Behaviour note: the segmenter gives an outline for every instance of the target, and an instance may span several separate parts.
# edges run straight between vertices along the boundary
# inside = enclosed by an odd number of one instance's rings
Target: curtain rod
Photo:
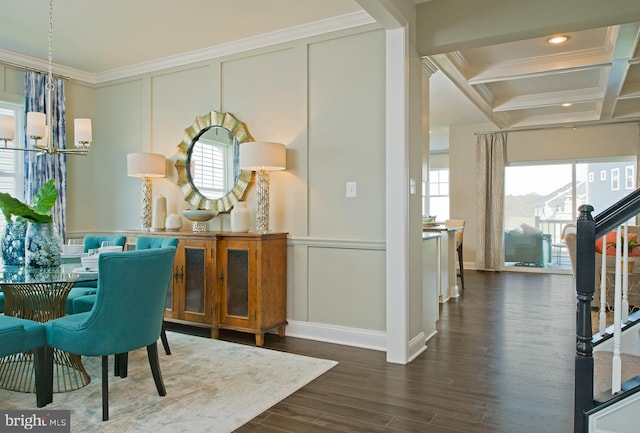
[[[3,60],[0,59],[0,64],[11,67],[27,71],[37,72],[48,76],[48,71],[41,69],[33,67],[23,65]],[[54,73],[51,73],[53,77],[67,81],[70,79],[69,77]]]
[[[474,132],[474,135],[481,135],[501,133],[516,132],[523,132],[536,131],[558,129],[575,129],[577,128],[588,127],[621,124],[634,123],[640,124],[640,120],[636,119],[634,120],[629,120],[613,121],[605,123],[587,123],[578,125],[556,126],[547,126],[524,128],[506,128],[501,130],[478,132]]]

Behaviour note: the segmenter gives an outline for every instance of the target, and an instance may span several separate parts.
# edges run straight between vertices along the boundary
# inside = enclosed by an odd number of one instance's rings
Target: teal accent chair
[[[177,247],[180,239],[174,238],[166,238],[144,237],[139,237],[136,241],[135,250],[141,250],[154,248],[173,247]],[[163,319],[162,323],[161,340],[166,354],[170,356],[171,352],[165,330],[165,323]],[[122,372],[126,374],[126,364]],[[167,291],[169,287],[167,286]]]
[[[108,396],[108,355],[115,355],[146,347],[150,366],[157,390],[160,396],[166,395],[158,358],[157,341],[160,335],[163,315],[165,308],[166,289],[171,279],[176,247],[169,247],[137,251],[110,252],[101,254],[98,260],[98,282],[95,305],[89,312],[68,315],[45,323],[47,342],[47,352],[55,348],[79,355],[90,356],[102,356],[102,402],[103,422],[109,419]],[[47,372],[49,381],[53,380],[53,364],[49,363]]]
[[[73,314],[73,303],[75,299],[79,297],[96,293],[96,281],[87,281],[76,284],[69,292],[65,305],[65,314]],[[112,241],[117,246],[125,247],[126,240],[126,236],[100,235],[90,235],[84,237],[83,241],[85,254],[90,249],[100,248],[103,241]]]
[[[34,357],[34,361],[36,385],[36,402],[38,407],[43,407],[52,401],[51,397],[53,389],[53,384],[47,372],[50,364],[52,367],[53,358],[47,359],[47,356],[52,356],[50,351],[45,350],[46,339],[45,328],[42,324],[37,322],[12,316],[0,315],[0,357],[2,357],[22,352],[33,351]]]
[[[179,240],[175,238],[139,237],[136,241],[135,248],[136,251],[154,248],[177,247]],[[74,313],[80,313],[90,311],[93,307],[96,297],[95,293],[77,297],[73,301],[73,307],[72,309]],[[163,319],[162,323],[161,340],[166,354],[170,355],[171,353],[167,338]],[[122,377],[126,377],[126,355],[119,358],[118,361],[120,371],[116,373]]]
[[[0,313],[2,313],[4,312],[5,300],[4,294],[0,288]]]

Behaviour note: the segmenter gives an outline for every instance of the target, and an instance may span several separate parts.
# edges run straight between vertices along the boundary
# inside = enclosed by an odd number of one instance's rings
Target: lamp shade
[[[27,112],[27,135],[30,137],[36,137],[40,139],[46,137],[46,117],[45,113],[37,112]]]
[[[0,114],[0,140],[6,140],[11,141],[15,139],[15,125],[13,116],[5,115]]]
[[[147,177],[153,178],[154,177],[165,177],[166,175],[165,156],[161,154],[151,153],[132,153],[127,155],[127,166],[128,176],[133,177],[138,177],[142,178]]]
[[[283,144],[272,142],[245,142],[240,145],[239,162],[242,169],[255,171],[260,170],[265,170],[269,171],[282,170],[286,169],[286,148]]]
[[[92,141],[92,130],[91,119],[85,118],[75,118],[74,121],[74,135],[75,143],[76,147],[87,147]]]

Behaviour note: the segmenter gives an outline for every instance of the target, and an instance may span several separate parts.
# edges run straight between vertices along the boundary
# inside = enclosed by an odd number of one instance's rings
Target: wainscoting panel
[[[309,262],[308,269],[308,301],[309,321],[376,331],[386,331],[385,251],[331,248],[323,247],[310,247],[308,251]]]

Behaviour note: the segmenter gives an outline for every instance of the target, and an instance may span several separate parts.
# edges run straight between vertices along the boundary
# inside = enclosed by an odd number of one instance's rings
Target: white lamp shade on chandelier
[[[92,128],[91,119],[85,118],[75,118],[74,121],[74,142],[76,147],[85,148],[89,147],[92,141]]]
[[[271,142],[245,142],[240,145],[239,160],[241,169],[256,171],[257,200],[256,221],[256,229],[258,233],[265,233],[269,232],[269,171],[284,170],[286,167],[286,148],[283,144]]]
[[[153,153],[143,153],[133,153],[127,155],[127,170],[128,176],[141,178],[143,179],[141,199],[141,215],[140,217],[142,230],[150,230],[152,225],[152,189],[151,178],[158,178],[166,176],[166,159],[164,155]]]
[[[0,140],[5,140],[5,145],[7,141],[13,141],[15,138],[15,121],[13,116],[5,115],[0,113]]]
[[[33,139],[41,139],[46,137],[46,117],[44,113],[38,112],[27,112],[27,136]]]

